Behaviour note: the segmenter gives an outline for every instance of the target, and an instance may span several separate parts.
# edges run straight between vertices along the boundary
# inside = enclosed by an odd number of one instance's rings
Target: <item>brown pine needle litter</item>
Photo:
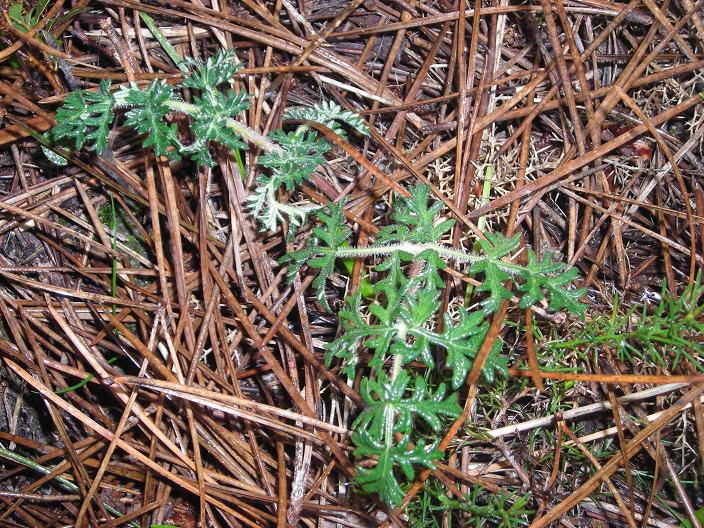
[[[704,302],[704,6],[700,0],[610,2],[603,0],[511,2],[330,0],[193,2],[3,0],[0,8],[0,526],[54,527],[341,527],[562,526],[701,527],[704,522]]]

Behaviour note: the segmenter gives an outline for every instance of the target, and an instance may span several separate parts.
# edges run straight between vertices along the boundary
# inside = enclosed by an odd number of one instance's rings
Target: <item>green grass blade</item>
[[[188,69],[183,62],[183,60],[158,27],[152,17],[140,11],[139,15],[142,20],[147,26],[154,37],[159,43],[175,64],[182,72],[187,73]]]

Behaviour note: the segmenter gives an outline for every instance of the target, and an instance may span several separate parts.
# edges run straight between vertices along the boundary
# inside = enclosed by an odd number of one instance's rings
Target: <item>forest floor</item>
[[[139,526],[361,527],[554,526],[701,527],[704,522],[704,290],[699,275],[704,266],[704,15],[701,1],[535,0],[529,3],[432,0],[253,0],[210,2],[182,0],[1,0],[0,38],[0,527]]]

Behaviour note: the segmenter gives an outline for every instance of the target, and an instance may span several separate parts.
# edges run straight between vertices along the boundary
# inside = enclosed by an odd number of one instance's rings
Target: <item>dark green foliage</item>
[[[518,247],[520,240],[520,234],[507,238],[500,234],[486,233],[487,240],[478,241],[483,253],[483,257],[479,259],[470,267],[470,272],[474,274],[484,274],[484,279],[477,290],[489,294],[481,304],[486,313],[496,312],[504,299],[509,299],[513,296],[510,291],[504,287],[504,283],[511,278],[511,274],[501,265],[501,258],[510,254]]]
[[[337,205],[333,204],[328,205],[329,215],[323,210],[318,211],[317,216],[324,227],[317,226],[312,229],[315,241],[315,246],[295,251],[285,255],[279,261],[287,266],[287,275],[290,281],[304,264],[320,271],[312,283],[317,292],[317,296],[323,305],[327,307],[327,302],[324,295],[324,289],[326,278],[331,276],[334,270],[336,255],[336,250],[346,244],[351,234],[351,230],[346,224],[343,212],[344,202]]]
[[[310,132],[301,127],[295,131],[288,134],[281,130],[274,131],[269,137],[280,146],[281,150],[268,152],[260,157],[259,161],[260,165],[272,169],[272,179],[276,180],[277,187],[283,184],[288,190],[292,190],[298,185],[308,180],[317,167],[325,162],[324,154],[330,150],[330,145],[322,139],[318,138],[314,132]]]
[[[528,516],[534,512],[526,507],[530,498],[530,493],[520,496],[504,492],[494,493],[486,491],[480,486],[474,486],[469,494],[465,495],[464,500],[451,499],[443,494],[438,496],[443,510],[455,509],[470,513],[471,517],[470,523],[464,526],[482,526],[489,525],[498,528],[515,528],[521,526],[528,526]]]
[[[449,316],[445,313],[445,333],[435,336],[434,341],[446,350],[446,366],[452,369],[452,385],[454,389],[458,389],[464,381],[473,363],[473,360],[485,338],[489,325],[483,313],[479,312],[469,313],[466,309],[461,308],[459,322],[454,326]],[[507,375],[507,366],[506,359],[498,355],[502,344],[500,339],[497,339],[491,354],[485,363],[482,372],[487,382],[492,383],[496,372],[504,376]]]
[[[349,247],[352,231],[345,219],[344,202],[315,211],[317,222],[307,245],[282,257],[290,281],[306,266],[317,274],[311,283],[321,304],[329,310],[324,290],[340,258],[349,266],[354,259],[373,259],[364,299],[359,291],[350,293],[339,316],[344,333],[326,346],[325,363],[352,379],[364,368],[361,391],[365,405],[353,425],[352,439],[359,462],[356,486],[365,493],[376,493],[383,502],[397,507],[403,500],[402,480],[411,481],[419,465],[430,469],[441,456],[437,439],[444,422],[461,416],[456,392],[446,393],[448,384],[455,392],[463,385],[488,332],[490,315],[515,294],[522,309],[547,299],[551,309],[582,313],[581,291],[568,288],[577,275],[576,270],[546,258],[539,262],[529,249],[527,265],[514,263],[521,237],[487,233],[476,254],[441,244],[456,221],[438,218],[444,204],[431,199],[429,187],[420,184],[411,189],[408,197],[397,197],[389,225],[383,226],[370,246],[361,248]],[[211,142],[232,149],[245,148],[244,140],[252,142],[262,151],[258,161],[265,171],[258,176],[256,189],[248,196],[249,208],[264,230],[276,230],[284,220],[292,227],[303,225],[314,206],[278,202],[277,192],[291,192],[308,180],[331,148],[305,123],[288,132],[277,130],[266,139],[236,120],[248,106],[248,94],[224,88],[238,70],[230,49],[204,61],[188,59],[180,64],[194,68],[180,87],[170,87],[164,80],[154,81],[143,89],[131,84],[111,95],[108,81],[101,83],[99,91],[72,93],[58,112],[52,139],[74,141],[77,149],[87,145],[99,154],[105,149],[115,108],[126,108],[125,125],[144,135],[144,146],[173,159],[189,155],[198,165],[214,165],[209,149]],[[441,274],[448,261],[465,264],[480,282],[477,288],[481,310],[472,311],[462,306],[453,313],[439,314],[445,282]],[[322,123],[345,138],[344,124],[367,136],[369,132],[361,118],[331,102],[308,109],[291,109],[284,118]],[[501,355],[502,342],[498,338],[482,366],[482,376],[488,384],[507,374],[507,359]],[[194,139],[187,145],[182,144],[175,124],[166,121],[172,111],[189,116]],[[180,99],[179,90],[185,87],[194,90],[192,105]],[[428,443],[427,434],[437,440]]]
[[[343,138],[347,138],[347,134],[340,124],[347,124],[365,136],[369,136],[370,132],[364,121],[357,115],[352,112],[343,110],[338,104],[330,101],[325,101],[310,107],[296,107],[287,109],[283,115],[284,119],[313,121],[325,125]]]
[[[63,104],[57,111],[56,116],[57,125],[51,131],[54,140],[68,139],[74,141],[76,150],[80,150],[85,144],[90,145],[90,149],[100,154],[106,149],[106,142],[114,116],[115,99],[109,89],[111,84],[110,80],[103,80],[97,91],[82,91],[69,93]]]
[[[429,206],[429,199],[430,189],[425,185],[419,184],[412,188],[410,197],[398,197],[392,213],[393,224],[382,227],[377,236],[377,243],[411,242],[416,243],[436,243],[440,241],[442,236],[450,230],[455,223],[455,219],[446,219],[435,225],[435,221],[442,208],[443,203],[438,201]]]
[[[168,124],[165,120],[165,116],[172,110],[167,104],[176,97],[172,89],[164,80],[154,80],[142,91],[135,86],[122,88],[121,99],[122,104],[130,108],[127,112],[125,124],[146,135],[143,144],[145,148],[152,147],[156,155],[165,155],[176,159],[180,158],[178,150],[169,150],[170,147],[177,147],[179,143],[175,124]]]
[[[407,435],[394,444],[387,444],[376,440],[365,431],[353,433],[352,440],[356,447],[354,454],[359,457],[376,457],[376,464],[372,467],[359,467],[355,483],[364,493],[376,493],[382,501],[391,506],[396,506],[400,505],[404,495],[396,476],[395,468],[399,467],[407,481],[412,481],[415,474],[414,466],[420,465],[432,469],[435,461],[441,458],[441,454],[436,448],[434,444],[426,448],[424,442],[420,441],[410,448],[410,440]]]
[[[635,366],[638,371],[658,368],[670,373],[678,371],[684,359],[700,372],[704,372],[704,346],[700,338],[704,333],[704,304],[702,300],[704,289],[701,275],[698,275],[694,283],[677,296],[672,295],[663,284],[657,304],[653,306],[646,304],[635,304],[623,311],[619,299],[615,299],[612,314],[596,316],[572,339],[547,343],[551,350],[580,349],[586,354],[599,351],[606,347],[613,351],[620,361]]]
[[[410,197],[399,197],[391,215],[393,223],[380,229],[374,243],[364,249],[347,246],[350,232],[344,225],[343,205],[331,205],[329,214],[322,210],[317,212],[319,223],[307,247],[287,254],[281,262],[289,265],[289,273],[297,273],[304,264],[319,271],[314,281],[319,298],[323,299],[326,280],[333,274],[337,258],[385,257],[374,267],[373,298],[364,303],[359,290],[348,296],[339,316],[343,331],[341,336],[326,346],[325,362],[330,368],[336,360],[341,361],[342,374],[354,379],[358,368],[369,369],[370,375],[362,379],[360,390],[366,406],[353,425],[352,443],[356,446],[355,456],[374,458],[360,465],[356,483],[363,492],[375,493],[390,506],[398,505],[403,497],[399,476],[412,479],[416,465],[429,466],[441,455],[431,449],[421,448],[423,431],[434,433],[442,427],[442,420],[455,418],[462,412],[453,396],[445,396],[445,371],[452,372],[448,380],[455,391],[462,386],[486,337],[489,327],[488,315],[496,311],[503,300],[514,297],[505,284],[513,280],[522,307],[528,307],[548,296],[552,307],[580,313],[579,290],[569,290],[567,286],[576,276],[576,271],[546,258],[539,263],[530,251],[526,267],[510,261],[520,242],[519,234],[510,238],[487,232],[487,240],[480,241],[481,254],[467,254],[439,244],[437,240],[451,229],[453,220],[437,220],[443,204],[431,202],[429,187],[419,185],[411,189]],[[439,314],[441,290],[446,286],[439,272],[447,265],[442,257],[471,264],[470,269],[482,283],[477,289],[483,296],[480,310],[472,312],[462,306],[457,315]],[[502,342],[497,338],[482,366],[482,376],[488,384],[508,374],[507,359],[501,354]],[[411,375],[406,369],[410,363],[423,363],[427,377],[437,371],[440,381],[435,392],[430,391],[423,376]],[[416,445],[408,452],[411,441]]]
[[[223,51],[219,51],[216,55],[210,57],[204,62],[200,59],[196,59],[189,57],[183,60],[184,64],[192,67],[192,73],[184,78],[183,86],[199,90],[208,91],[214,91],[216,87],[226,83],[230,83],[234,74],[241,69],[241,65],[234,64],[235,54],[233,49],[228,49]]]
[[[433,393],[423,378],[415,375],[413,388],[409,397],[405,398],[411,382],[411,375],[402,369],[392,383],[383,373],[377,381],[367,378],[362,380],[360,392],[366,406],[353,425],[354,429],[367,432],[372,438],[382,438],[384,431],[383,429],[385,418],[389,413],[397,413],[395,431],[410,435],[414,420],[418,416],[434,432],[440,431],[443,417],[455,418],[460,415],[462,410],[457,403],[455,393],[446,397],[445,385],[441,383]]]
[[[203,143],[209,141],[226,146],[232,149],[246,148],[246,144],[242,142],[240,134],[229,125],[240,113],[248,108],[249,104],[246,93],[235,94],[234,90],[229,90],[227,94],[217,91],[206,91],[199,97],[195,97],[194,101],[200,111],[193,116],[192,130],[197,143],[204,147],[192,150],[196,153],[191,155],[199,164],[213,166],[214,162],[207,151],[207,146]]]
[[[236,150],[246,148],[243,137],[264,150],[259,163],[270,171],[259,175],[256,188],[247,199],[250,211],[265,230],[275,230],[286,219],[292,227],[301,226],[315,206],[280,203],[275,194],[283,185],[289,191],[308,180],[317,167],[325,162],[324,155],[331,147],[305,124],[288,133],[276,129],[268,140],[237,121],[237,117],[248,108],[248,93],[220,87],[232,83],[232,79],[241,66],[234,64],[235,52],[227,49],[206,60],[187,58],[181,61],[172,56],[182,70],[192,69],[181,85],[173,88],[163,80],[154,81],[143,90],[135,84],[122,86],[114,96],[109,93],[110,81],[104,81],[97,92],[80,91],[69,94],[64,104],[57,112],[57,124],[50,136],[53,140],[72,140],[79,151],[86,144],[99,155],[104,151],[115,109],[127,108],[125,124],[145,136],[143,146],[154,150],[156,155],[165,155],[175,160],[187,155],[198,165],[211,166],[215,164],[209,150],[210,143]],[[369,132],[362,118],[332,103],[325,103],[310,109],[291,109],[289,118],[321,122],[344,136],[342,125],[347,124],[366,136]],[[185,145],[181,142],[176,124],[167,122],[167,115],[173,111],[190,116],[193,139]],[[193,104],[184,102],[177,93],[182,87],[194,90]],[[48,158],[57,163],[65,163],[64,159],[45,148]]]

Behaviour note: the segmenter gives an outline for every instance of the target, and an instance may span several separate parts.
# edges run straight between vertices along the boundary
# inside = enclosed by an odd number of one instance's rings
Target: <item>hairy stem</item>
[[[253,144],[267,152],[283,152],[281,148],[263,135],[231,118],[227,119],[227,126],[237,132],[245,141]],[[201,112],[198,106],[182,101],[170,99],[164,104],[175,111],[190,115],[195,115]]]
[[[395,416],[395,410],[393,405],[389,405],[385,414],[385,444],[390,448],[394,440],[393,435]],[[393,361],[390,379],[390,385],[392,385],[402,369],[402,356],[398,354],[393,356]]]
[[[427,243],[423,244],[409,243],[397,243],[399,244],[379,245],[373,245],[362,248],[357,248],[347,247],[335,249],[335,253],[338,258],[351,258],[384,255],[399,251],[416,255],[428,250],[434,250],[441,256],[451,260],[455,260],[460,262],[475,263],[486,259],[486,257],[468,253],[438,244]],[[508,273],[517,274],[525,269],[523,266],[509,262],[498,260],[497,264],[500,268]]]

